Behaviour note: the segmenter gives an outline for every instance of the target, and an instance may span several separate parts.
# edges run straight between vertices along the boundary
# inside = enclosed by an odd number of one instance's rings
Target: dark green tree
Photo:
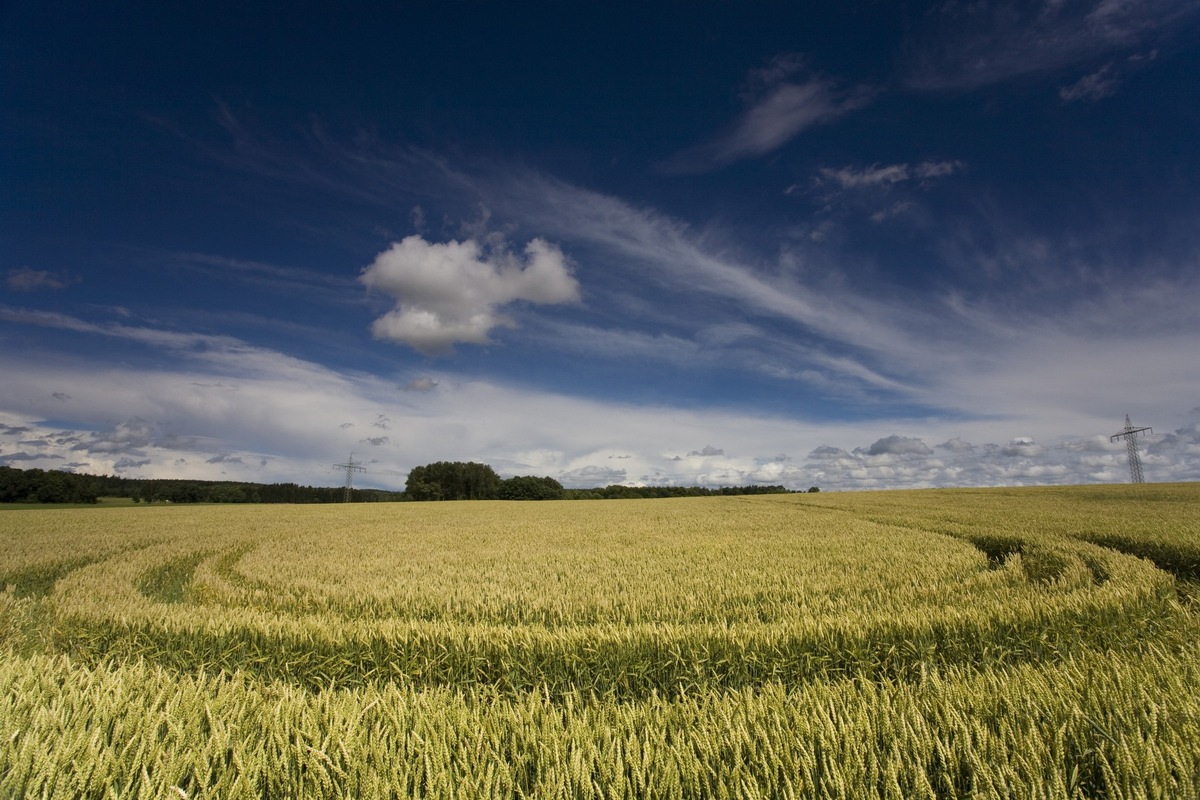
[[[0,468],[0,502],[39,503],[95,503],[97,499],[97,482],[92,476],[38,469],[23,470],[4,466]]]
[[[561,483],[551,477],[515,476],[501,481],[498,494],[499,499],[508,500],[542,500],[563,499],[564,493]]]
[[[473,462],[437,462],[427,465],[416,467],[409,473],[406,484],[406,492],[412,500],[473,500],[497,498],[501,482],[499,476],[489,465]]]

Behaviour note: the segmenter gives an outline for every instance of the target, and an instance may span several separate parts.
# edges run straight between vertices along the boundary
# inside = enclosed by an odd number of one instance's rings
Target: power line
[[[1132,426],[1128,413],[1125,417],[1125,428],[1117,433],[1110,436],[1110,442],[1115,442],[1120,439],[1125,439],[1132,483],[1143,483],[1144,479],[1141,461],[1137,441],[1137,434],[1145,432],[1153,433],[1152,428],[1148,427],[1136,427]]]
[[[350,459],[346,463],[334,465],[335,468],[344,469],[346,474],[344,497],[344,502],[350,503],[352,499],[352,491],[353,477],[355,472],[366,472],[365,467],[353,461],[353,453],[351,453]]]

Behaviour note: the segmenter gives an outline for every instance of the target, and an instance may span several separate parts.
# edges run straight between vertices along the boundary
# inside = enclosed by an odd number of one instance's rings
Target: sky
[[[1109,440],[1131,416],[1148,481],[1200,481],[1200,7],[1192,0],[1090,0],[797,3],[760,2],[58,3],[0,2],[0,465],[141,477],[339,485],[349,457],[365,466],[355,485],[400,490],[411,467],[438,461],[483,461],[502,475],[551,475],[566,486],[775,484],[824,490],[1128,482],[1126,444]]]

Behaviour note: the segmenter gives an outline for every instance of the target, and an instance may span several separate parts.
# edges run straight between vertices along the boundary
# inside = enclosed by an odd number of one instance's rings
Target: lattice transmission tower
[[[1144,478],[1137,440],[1137,435],[1148,431],[1152,434],[1152,427],[1134,427],[1131,423],[1128,413],[1125,418],[1125,426],[1123,430],[1110,436],[1110,442],[1115,442],[1121,439],[1125,439],[1132,483],[1144,483]]]
[[[359,463],[354,462],[352,452],[350,458],[346,463],[334,465],[336,469],[341,469],[345,470],[346,476],[345,481],[344,502],[350,503],[352,499],[353,476],[355,472],[366,472],[365,468]]]

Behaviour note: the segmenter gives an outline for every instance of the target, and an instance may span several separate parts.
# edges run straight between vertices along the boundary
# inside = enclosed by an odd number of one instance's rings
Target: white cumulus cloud
[[[526,245],[523,258],[503,249],[489,249],[474,239],[436,243],[414,234],[391,246],[363,270],[360,280],[370,288],[380,290],[396,299],[395,308],[372,323],[372,333],[378,338],[402,343],[428,355],[445,354],[457,343],[487,344],[492,328],[516,324],[499,310],[516,301],[544,304],[576,302],[580,299],[578,284],[561,249],[537,237]]]

